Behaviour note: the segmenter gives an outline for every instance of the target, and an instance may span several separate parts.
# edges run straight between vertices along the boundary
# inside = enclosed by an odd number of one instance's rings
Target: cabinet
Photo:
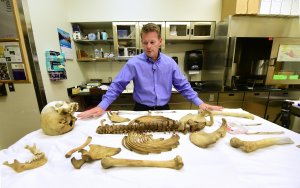
[[[112,33],[112,23],[110,22],[98,22],[96,23],[72,23],[73,30],[73,34],[74,36],[75,31],[81,34],[75,39],[73,35],[73,41],[74,40],[77,57],[77,61],[79,62],[98,61],[106,61],[111,60],[115,56],[113,51],[112,49],[114,41],[113,42]],[[90,39],[89,40],[88,35],[93,34],[95,35],[95,39]],[[106,38],[102,38],[101,32],[105,32],[107,36]],[[99,50],[99,56],[95,55],[95,49]],[[101,51],[102,48],[102,53]]]
[[[268,100],[269,92],[245,92],[245,95],[243,104],[242,108],[247,111],[251,113],[261,117],[264,118],[267,104]]]
[[[113,22],[113,26],[114,46],[114,51],[117,56],[123,58],[121,57],[126,58],[142,53],[143,51],[141,40],[141,36],[140,35],[142,27],[149,22]],[[161,36],[163,39],[162,45],[161,46],[160,51],[164,52],[165,50],[165,39],[164,41],[165,33],[165,22],[150,22],[157,24],[160,28],[161,32]]]
[[[139,29],[138,22],[113,22],[113,28],[114,48],[114,52],[117,56],[122,58],[122,57],[126,58],[131,57],[139,53],[138,48],[139,50]]]
[[[214,39],[215,27],[215,22],[166,22],[166,40],[203,40]]]
[[[123,60],[127,60],[127,59],[143,52],[140,33],[143,26],[149,22],[82,22],[78,23],[72,23],[73,31],[73,38],[75,45],[77,56],[77,62],[98,61]],[[165,52],[166,45],[165,40],[201,40],[212,39],[214,38],[215,22],[150,22],[157,24],[161,30],[162,43],[160,49],[161,52]],[[97,34],[103,32],[107,33],[107,38],[103,39]],[[96,48],[99,52],[102,48],[103,53],[100,52],[100,56],[95,55]],[[94,35],[96,39],[91,39],[88,37],[90,34]],[[80,35],[78,38],[76,34]]]
[[[191,107],[191,102],[189,101],[179,93],[172,93],[172,95],[170,99],[169,104],[170,110],[189,110]]]
[[[202,92],[198,93],[199,98],[204,102],[211,105],[217,105],[218,99],[218,92],[214,93],[208,92]],[[194,110],[200,109],[192,103],[191,105],[191,109]]]
[[[225,92],[223,93],[219,93],[218,105],[221,106],[223,106],[225,108],[242,108],[242,106],[244,98],[244,92]]]
[[[128,94],[123,94],[119,95],[117,99],[109,106],[109,109],[114,111],[121,110],[133,110],[134,108],[135,103],[133,99],[133,94],[131,93],[126,93]]]

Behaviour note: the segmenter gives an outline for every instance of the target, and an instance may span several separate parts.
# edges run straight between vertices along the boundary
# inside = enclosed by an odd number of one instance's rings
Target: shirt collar
[[[149,57],[145,54],[147,53],[142,53],[144,54],[144,58],[145,58],[147,62],[151,63],[155,63],[156,62],[152,62],[154,61]],[[160,62],[161,56],[160,52],[158,52],[158,57],[156,61],[158,64]]]

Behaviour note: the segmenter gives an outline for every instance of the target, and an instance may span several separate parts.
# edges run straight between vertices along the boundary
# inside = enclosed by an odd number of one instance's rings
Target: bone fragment
[[[117,113],[109,111],[107,113],[109,119],[114,123],[116,123],[129,122],[130,120],[129,118],[125,118],[118,115],[117,114]]]
[[[84,143],[80,146],[70,150],[70,151],[65,154],[65,157],[68,158],[75,152],[80,150],[81,149],[82,149],[88,145],[92,140],[92,138],[93,137],[89,136]]]
[[[223,117],[222,119],[222,124],[220,128],[215,131],[211,133],[207,133],[202,131],[200,132],[194,132],[190,134],[190,141],[197,146],[201,148],[206,148],[210,145],[216,143],[219,138],[224,137],[226,134],[227,124],[225,119]]]
[[[100,122],[100,125],[103,126],[104,126],[104,121],[105,123],[106,119],[102,119]]]
[[[19,161],[15,159],[13,163],[9,164],[8,161],[6,161],[2,164],[8,166],[15,170],[15,171],[19,173],[19,172],[23,172],[23,171],[32,169],[37,168],[46,164],[47,160],[47,158],[44,153],[39,151],[36,147],[36,145],[34,145],[31,147],[27,145],[27,146],[24,147],[29,150],[34,156],[34,158],[30,161],[24,163],[20,163]]]
[[[183,166],[184,165],[181,157],[180,156],[176,156],[174,159],[165,161],[160,161],[146,160],[142,160],[122,159],[118,159],[110,157],[105,158],[101,160],[101,164],[104,169],[107,169],[113,167],[122,167],[120,166],[127,167],[151,167],[170,168],[180,170]]]
[[[218,111],[211,111],[212,115],[218,115],[227,116],[238,117],[252,119],[252,120],[254,119],[254,115],[250,113],[238,112],[234,112]]]
[[[235,148],[239,148],[243,151],[246,152],[251,152],[256,150],[262,148],[268,147],[274,145],[292,144],[294,143],[290,138],[286,137],[280,137],[268,138],[255,141],[244,141],[235,137],[230,140],[230,145]]]
[[[71,162],[74,168],[76,169],[80,169],[83,164],[87,162],[83,159],[76,159],[74,156],[72,159],[71,157]]]

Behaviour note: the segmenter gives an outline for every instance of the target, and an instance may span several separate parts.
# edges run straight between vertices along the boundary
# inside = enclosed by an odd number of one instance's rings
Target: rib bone
[[[181,157],[180,156],[176,156],[174,159],[165,161],[158,161],[146,160],[142,160],[122,159],[118,159],[110,157],[105,158],[101,160],[101,164],[103,168],[107,169],[113,167],[127,166],[128,167],[153,167],[170,168],[178,170],[182,168],[183,166],[183,162]]]
[[[176,134],[172,135],[172,137],[168,139],[161,138],[155,139],[154,139],[152,134],[139,133],[135,132],[131,132],[127,134],[129,135],[123,138],[122,143],[124,147],[132,151],[142,154],[156,153],[160,153],[165,151],[169,151],[175,148],[179,145],[179,139],[180,137]]]
[[[245,152],[251,152],[261,148],[263,148],[274,145],[292,144],[294,143],[290,138],[286,137],[280,137],[268,138],[255,141],[243,141],[235,137],[230,140],[230,145],[235,148],[239,148],[243,150]]]
[[[68,158],[75,152],[80,150],[81,149],[82,149],[88,145],[92,140],[92,138],[93,137],[89,136],[84,143],[85,144],[83,144],[80,146],[73,149],[66,153],[68,154],[65,154],[65,157]]]

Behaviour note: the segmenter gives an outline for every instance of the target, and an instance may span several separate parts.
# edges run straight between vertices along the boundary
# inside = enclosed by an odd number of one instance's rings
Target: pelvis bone
[[[172,149],[177,147],[179,144],[179,136],[175,134],[171,138],[167,139],[162,138],[154,139],[152,135],[134,132],[130,132],[129,134],[128,132],[128,136],[125,136],[122,141],[123,146],[128,149],[137,153],[144,154],[155,153],[159,153],[172,150]]]
[[[80,169],[83,164],[87,162],[92,162],[90,161],[98,160],[118,154],[121,150],[121,148],[115,148],[98,145],[90,144],[89,146],[90,150],[89,151],[82,149],[78,151],[82,154],[81,157],[83,158],[78,160],[73,157],[71,160],[72,165],[77,169]]]
[[[20,163],[19,161],[15,159],[13,163],[9,164],[8,161],[6,161],[2,164],[8,166],[15,170],[15,171],[19,173],[19,172],[23,172],[23,171],[32,169],[37,168],[44,165],[47,161],[47,159],[44,153],[39,151],[36,147],[36,145],[34,145],[31,147],[27,145],[27,146],[24,147],[29,150],[34,156],[34,158],[30,161],[24,163]]]
[[[183,162],[181,157],[179,156],[175,156],[177,157],[171,160],[163,161],[143,160],[122,159],[118,159],[110,157],[105,158],[101,160],[101,164],[104,169],[107,169],[113,167],[155,167],[166,168],[170,168],[174,169],[179,170],[183,167]]]
[[[256,150],[262,148],[268,147],[274,145],[292,144],[294,143],[290,138],[286,137],[280,137],[268,138],[255,141],[243,141],[235,137],[230,140],[230,145],[235,148],[239,148],[243,151],[248,153]]]
[[[62,101],[54,101],[49,103],[42,109],[40,123],[41,121],[41,127],[44,133],[48,135],[60,135],[70,131],[74,128],[75,121],[77,120],[73,114],[74,114],[74,112],[78,110],[78,103],[72,102],[73,103],[69,103]]]
[[[198,110],[198,114],[188,114],[184,116],[179,120],[180,124],[180,126],[178,129],[178,131],[180,131],[184,133],[198,131],[202,129],[206,126],[210,126],[214,123],[213,118],[213,117],[210,111],[206,110]],[[205,116],[209,115],[210,121],[207,121],[205,117]]]
[[[211,133],[206,133],[202,131],[200,132],[194,132],[190,134],[190,141],[197,146],[201,148],[206,148],[210,145],[216,143],[218,139],[225,136],[226,134],[227,124],[225,119],[223,117],[222,119],[222,124],[220,128],[215,131]]]

